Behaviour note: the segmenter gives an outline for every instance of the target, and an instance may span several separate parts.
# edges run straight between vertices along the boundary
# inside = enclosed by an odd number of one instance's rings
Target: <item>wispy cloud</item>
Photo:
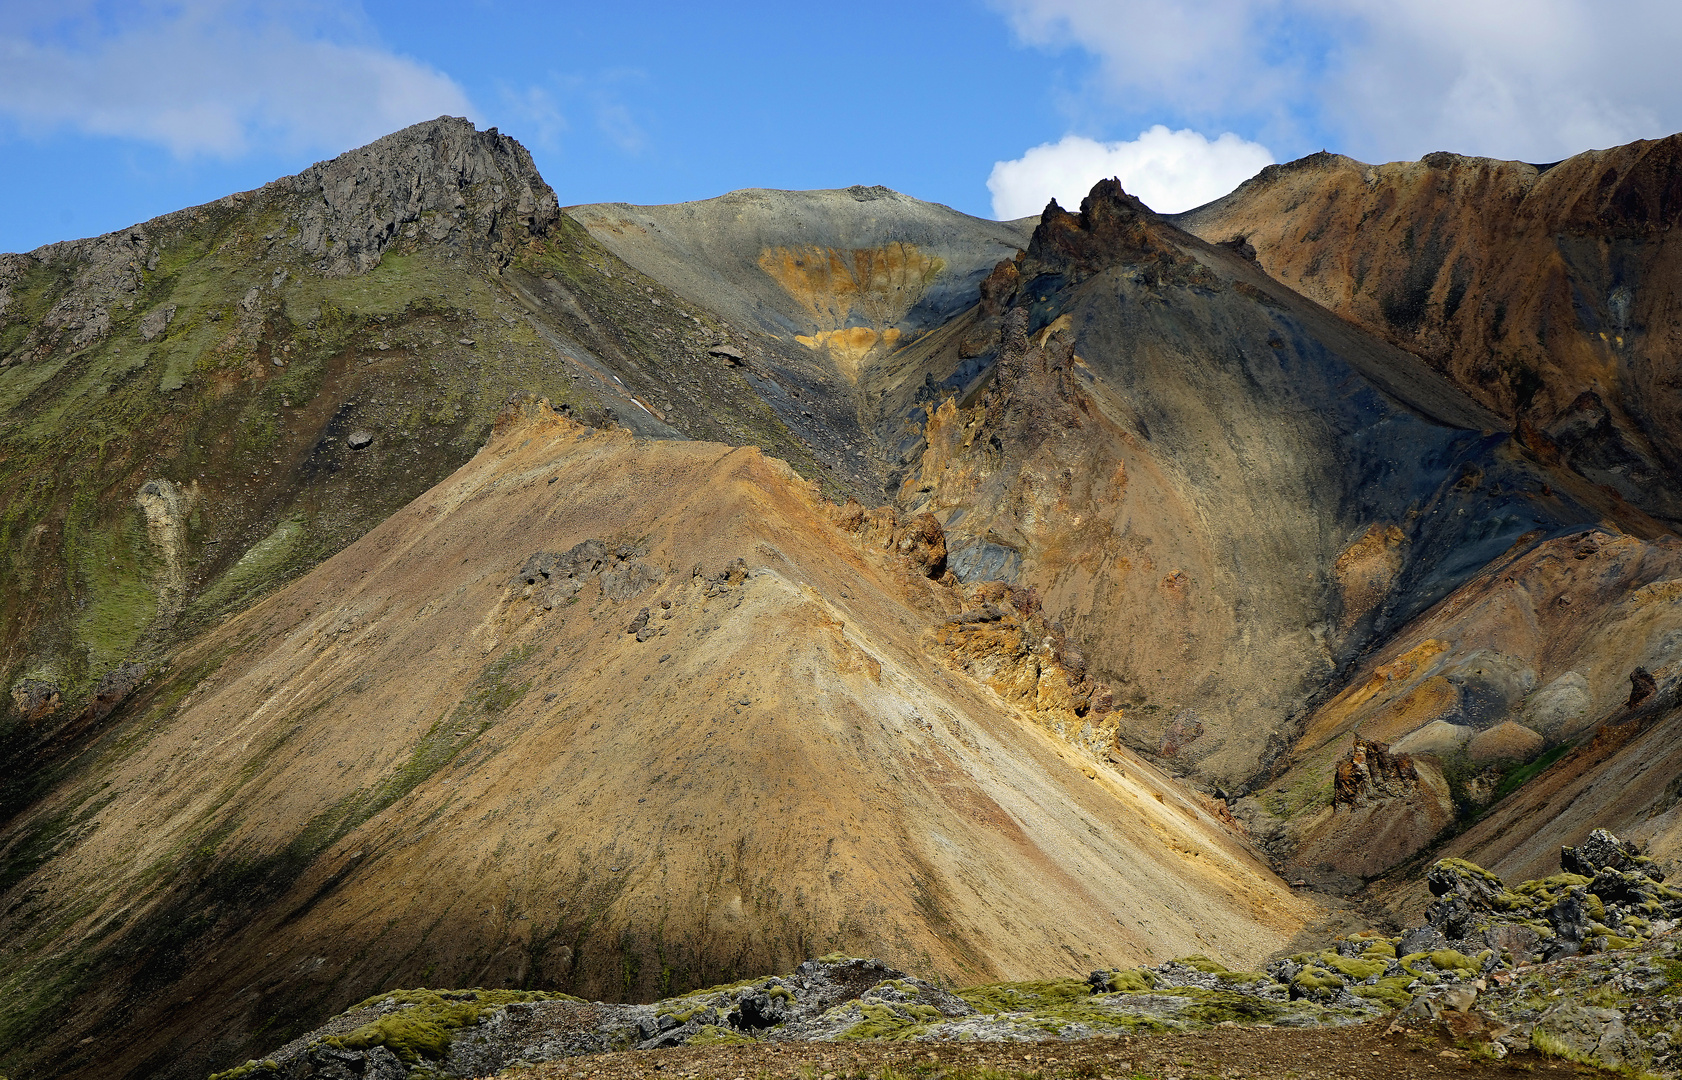
[[[630,109],[624,104],[605,94],[596,94],[594,102],[595,116],[598,128],[612,143],[625,153],[637,153],[646,145],[647,137],[642,127],[636,122]]]
[[[462,88],[446,74],[371,42],[355,11],[308,4],[267,4],[249,0],[189,0],[183,3],[145,3],[109,11],[86,4],[48,11],[43,5],[0,6],[0,112],[25,131],[69,130],[89,135],[122,137],[160,144],[179,156],[237,157],[264,143],[290,150],[335,151],[355,146],[406,125],[442,114],[470,115],[473,110]]]
[[[1174,116],[1208,130],[1327,132],[1343,151],[1372,160],[1411,158],[1436,149],[1540,161],[1682,128],[1682,82],[1673,78],[1674,58],[1682,41],[1682,7],[1671,0],[1625,0],[1615,5],[1582,0],[1146,0],[995,0],[1024,42],[1045,47],[1079,46],[1099,60],[1099,86],[1123,112]]]
[[[1109,176],[1119,178],[1123,188],[1159,212],[1172,213],[1189,209],[1222,196],[1275,160],[1267,148],[1227,132],[1213,141],[1192,130],[1172,131],[1159,124],[1131,141],[1104,143],[1073,135],[1029,150],[1019,159],[995,163],[988,184],[995,216],[1006,220],[1039,213],[1053,196],[1066,208],[1076,208],[1094,183]]]
[[[552,152],[558,150],[561,134],[574,130],[568,116],[579,119],[581,127],[588,126],[619,151],[630,156],[640,153],[648,144],[648,133],[620,92],[622,86],[647,80],[646,73],[637,69],[620,68],[586,73],[549,72],[544,81],[521,88],[500,87],[503,111],[542,147]]]
[[[558,137],[570,126],[553,93],[543,86],[532,85],[521,89],[501,87],[500,91],[505,109],[520,125],[522,130],[536,145],[551,151],[558,149]]]

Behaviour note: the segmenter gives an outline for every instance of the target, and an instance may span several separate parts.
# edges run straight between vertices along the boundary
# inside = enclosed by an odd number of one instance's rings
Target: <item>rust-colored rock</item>
[[[1334,806],[1344,808],[1363,806],[1380,799],[1406,797],[1417,789],[1419,778],[1413,759],[1407,754],[1392,755],[1387,744],[1356,738],[1348,754],[1338,763],[1335,775]]]

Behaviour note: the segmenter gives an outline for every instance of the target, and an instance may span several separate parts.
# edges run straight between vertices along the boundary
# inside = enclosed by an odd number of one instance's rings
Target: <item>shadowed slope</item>
[[[1674,284],[1682,267],[1682,246],[1673,229],[1682,213],[1682,135],[1581,154],[1548,167],[1438,153],[1421,160],[1373,166],[1326,153],[1268,169],[1225,198],[1175,219],[1206,240],[1242,245],[1269,274],[1362,327],[1421,356],[1506,420],[1538,456],[1559,458],[1629,502],[1672,523],[1682,520],[1682,391],[1675,352],[1679,312]]]
[[[932,412],[921,473],[907,481],[901,498],[944,521],[951,563],[961,577],[1005,575],[1035,588],[1127,712],[1122,735],[1132,746],[1230,791],[1252,781],[1295,736],[1297,722],[1361,651],[1448,593],[1529,530],[1550,531],[1595,519],[1597,511],[1567,494],[1543,499],[1536,469],[1490,429],[1495,419],[1416,358],[1373,339],[1270,280],[1246,261],[1178,230],[1105,181],[1074,215],[1049,207],[1024,260],[997,269],[978,319],[994,329],[997,365],[985,390]]]

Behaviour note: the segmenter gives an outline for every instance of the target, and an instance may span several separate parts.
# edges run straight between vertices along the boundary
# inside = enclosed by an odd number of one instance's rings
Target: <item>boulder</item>
[[[1635,845],[1621,840],[1606,830],[1594,829],[1583,843],[1575,848],[1565,847],[1561,849],[1560,864],[1563,871],[1593,878],[1603,868],[1641,873],[1655,881],[1664,881],[1664,876],[1649,859],[1641,855]]]
[[[1430,952],[1446,948],[1448,943],[1443,933],[1434,927],[1427,926],[1410,930],[1402,935],[1396,947],[1398,955],[1406,956],[1418,953]]]
[[[1517,923],[1504,923],[1485,927],[1483,939],[1499,958],[1503,954],[1510,955],[1512,964],[1516,966],[1528,963],[1535,954],[1540,940],[1540,933],[1531,926]]]
[[[1551,1009],[1537,1021],[1532,1033],[1532,1041],[1538,1048],[1557,1055],[1564,1051],[1566,1055],[1615,1067],[1623,1063],[1628,1041],[1622,1014],[1614,1009],[1592,1007],[1571,1002],[1565,1002]]]
[[[57,709],[61,701],[62,691],[54,681],[48,679],[26,678],[17,682],[11,687],[10,694],[14,704],[26,723],[33,724]]]
[[[894,538],[894,550],[917,566],[926,577],[938,580],[946,573],[947,549],[944,531],[939,522],[932,514],[923,513],[917,515],[908,523],[898,529]]]

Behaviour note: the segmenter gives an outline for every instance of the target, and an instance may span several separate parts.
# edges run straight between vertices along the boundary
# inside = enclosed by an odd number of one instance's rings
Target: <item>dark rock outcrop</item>
[[[62,691],[55,681],[38,678],[26,678],[18,681],[11,687],[10,695],[14,705],[26,723],[34,723],[55,711],[61,702]]]
[[[1560,864],[1563,871],[1594,878],[1604,870],[1639,874],[1657,882],[1664,882],[1665,876],[1650,859],[1642,855],[1634,845],[1619,839],[1605,829],[1594,829],[1582,844],[1574,848],[1566,847],[1561,849]]]

